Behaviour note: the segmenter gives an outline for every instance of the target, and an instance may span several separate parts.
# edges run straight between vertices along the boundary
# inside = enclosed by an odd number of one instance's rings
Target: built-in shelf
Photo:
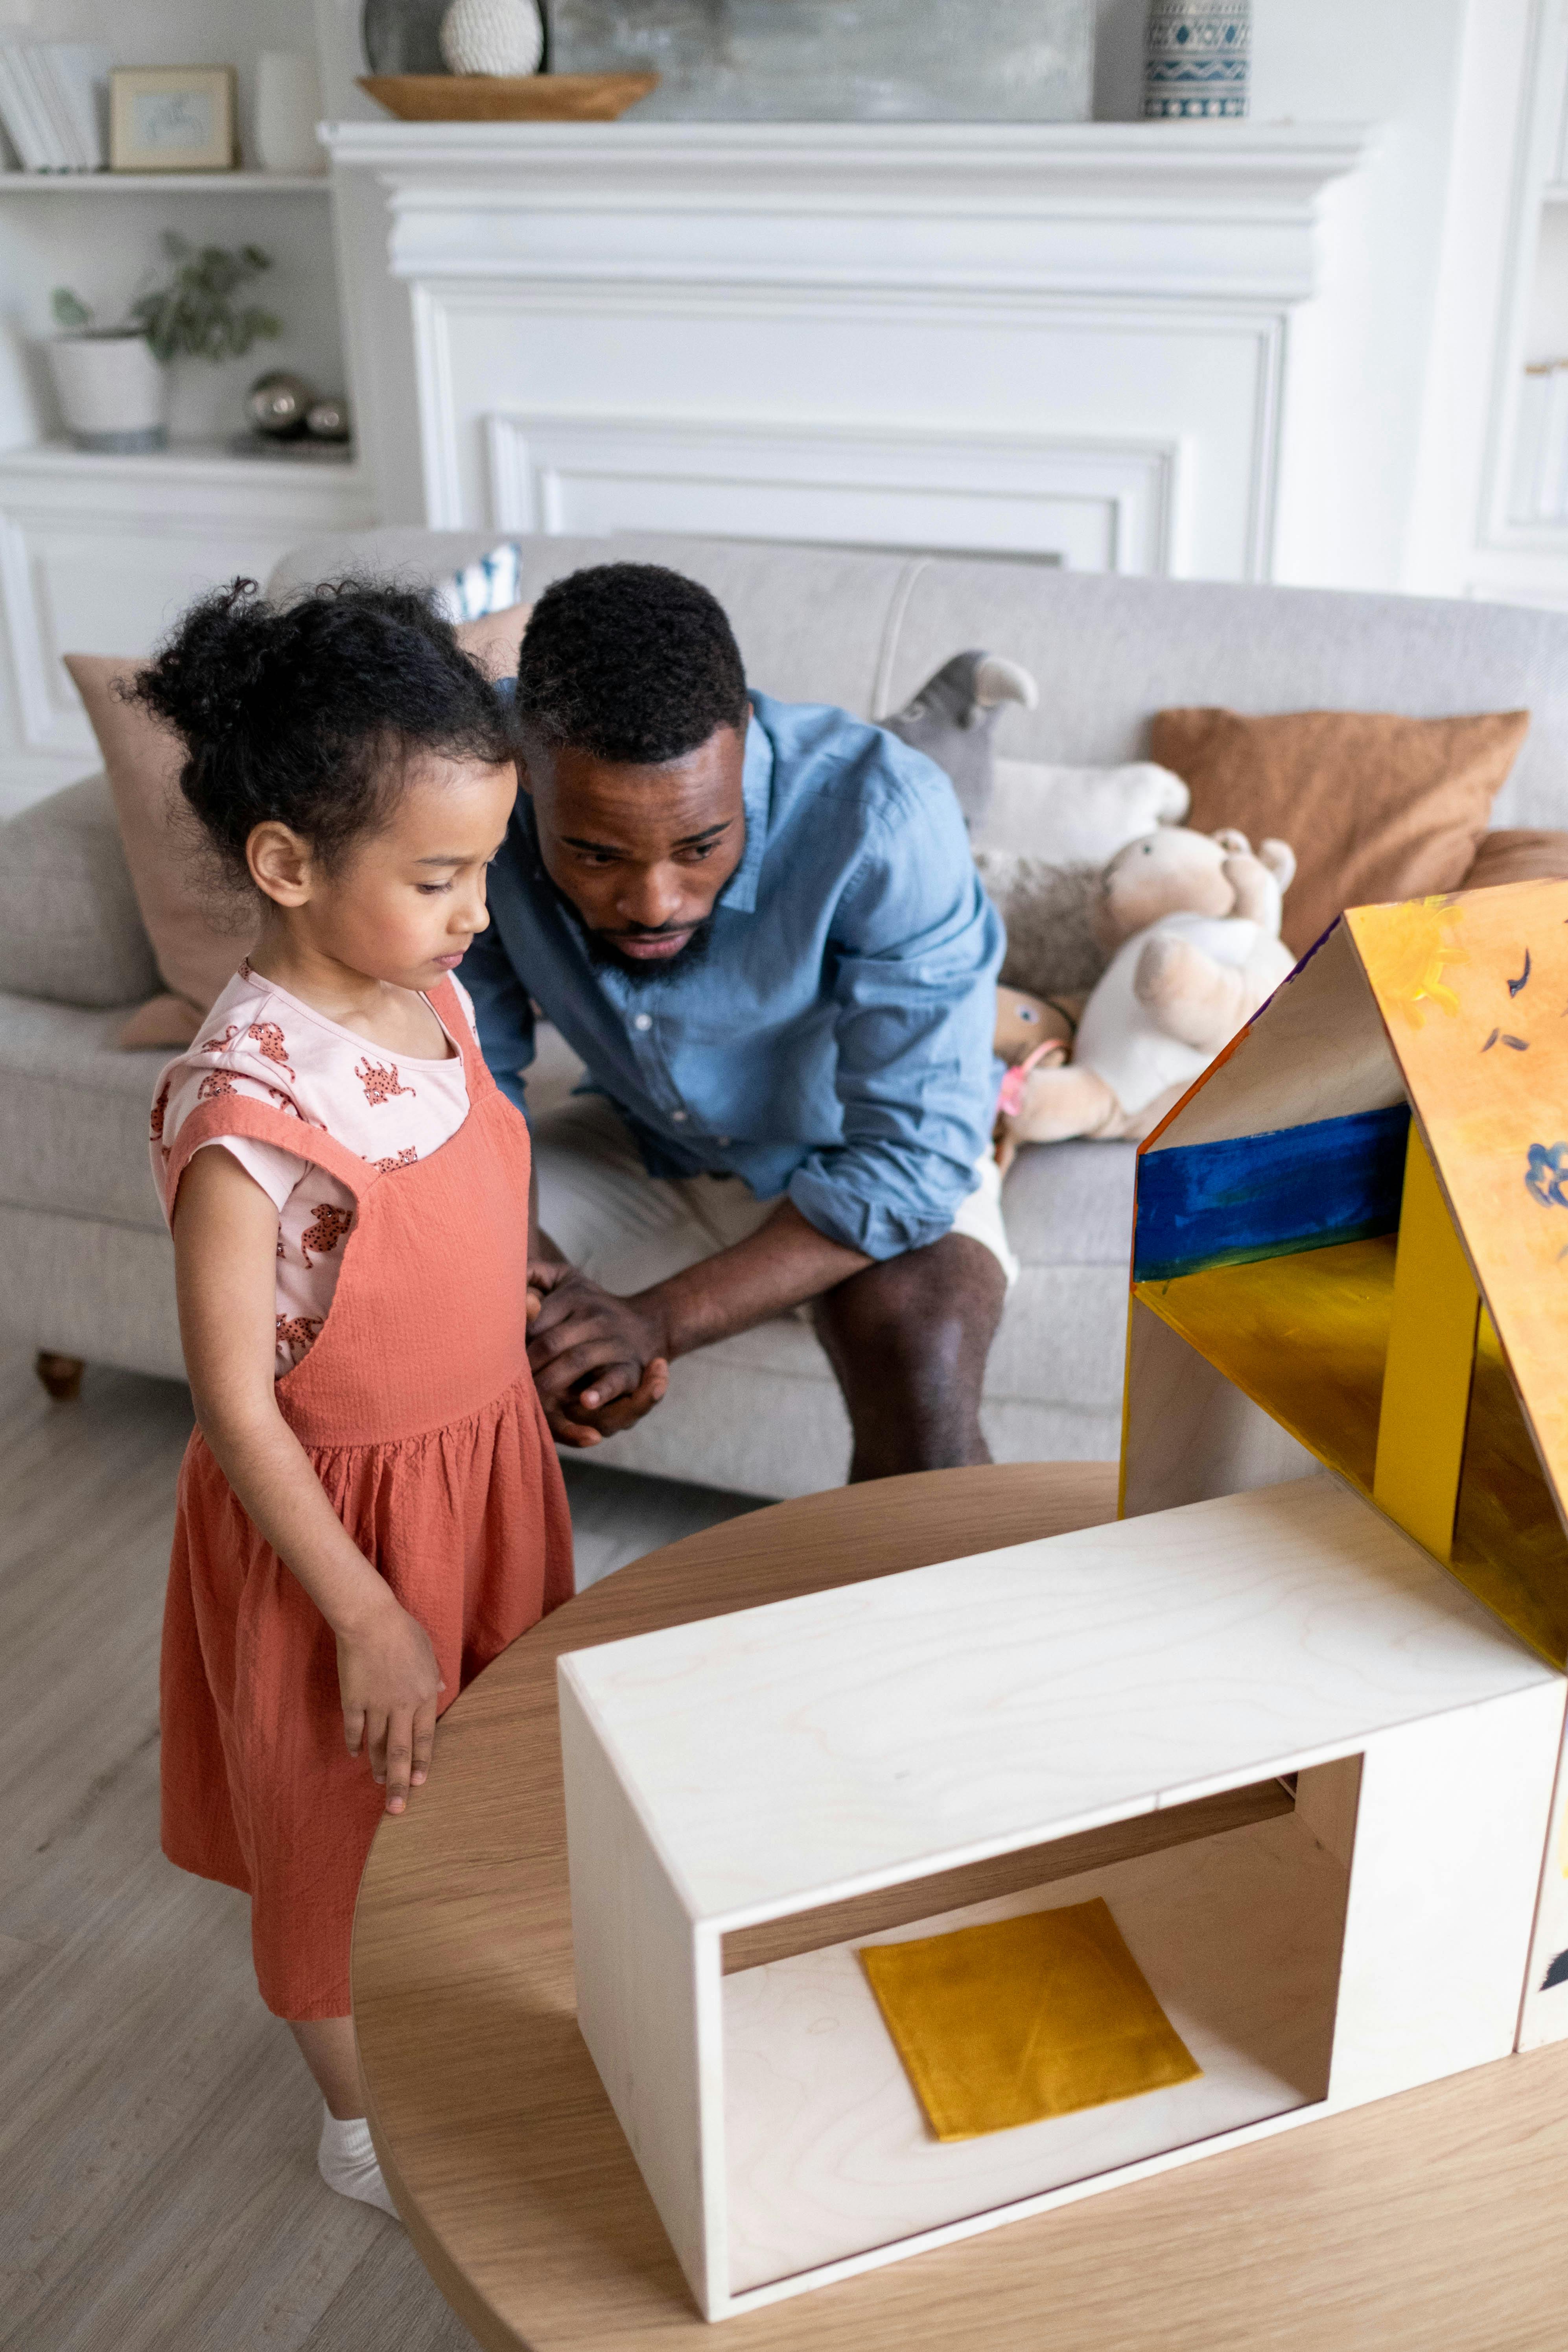
[[[60,173],[0,172],[0,194],[102,194],[110,192],[152,194],[194,193],[298,194],[328,193],[331,184],[327,174],[307,175],[239,170],[164,173],[122,172]]]
[[[195,440],[174,443],[163,450],[131,454],[86,452],[60,440],[0,451],[0,469],[9,476],[110,478],[151,481],[172,474],[184,480],[199,478],[226,483],[262,486],[269,481],[298,489],[303,483],[321,484],[323,493],[334,488],[363,490],[366,478],[358,460],[325,461],[302,457],[236,455],[224,441]]]

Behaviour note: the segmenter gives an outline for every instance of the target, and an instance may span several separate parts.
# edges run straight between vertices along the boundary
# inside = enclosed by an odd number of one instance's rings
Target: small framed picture
[[[231,170],[237,162],[235,70],[231,66],[121,68],[110,75],[110,168],[130,173]]]

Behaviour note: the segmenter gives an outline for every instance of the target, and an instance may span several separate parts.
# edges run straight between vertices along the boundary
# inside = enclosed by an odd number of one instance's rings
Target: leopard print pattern
[[[389,1174],[417,1160],[418,1155],[416,1147],[411,1146],[403,1148],[395,1156],[384,1157],[372,1163],[382,1174]]]
[[[247,1041],[255,1043],[261,1055],[282,1068],[292,1081],[296,1075],[288,1059],[286,1040],[279,1024],[264,1021],[247,1025],[230,1024],[222,1036],[201,1042],[194,1050],[201,1053],[226,1051],[237,1037],[244,1036]]]
[[[415,1096],[417,1090],[401,1085],[396,1063],[383,1066],[372,1063],[367,1056],[363,1056],[355,1069],[355,1075],[362,1082],[367,1103],[376,1108],[396,1096]]]
[[[324,1318],[313,1317],[285,1318],[276,1318],[277,1343],[279,1350],[286,1347],[301,1354],[309,1350],[322,1328]]]
[[[312,1223],[304,1229],[300,1236],[301,1255],[308,1268],[314,1263],[310,1255],[312,1247],[323,1255],[330,1254],[351,1228],[353,1221],[353,1212],[332,1204],[317,1202],[314,1207]]]

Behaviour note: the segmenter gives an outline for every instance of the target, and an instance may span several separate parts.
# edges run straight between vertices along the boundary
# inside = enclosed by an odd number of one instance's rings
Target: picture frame
[[[237,166],[236,75],[232,66],[116,68],[110,75],[110,169],[121,172],[164,173],[231,170]]]

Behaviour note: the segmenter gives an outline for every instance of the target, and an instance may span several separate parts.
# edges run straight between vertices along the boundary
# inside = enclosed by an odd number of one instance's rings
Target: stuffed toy
[[[967,826],[973,833],[984,821],[994,786],[993,731],[1005,704],[1012,702],[1032,710],[1039,699],[1036,681],[1025,668],[1003,656],[975,649],[952,656],[902,709],[877,723],[932,759],[952,778]]]
[[[998,1100],[994,1148],[1001,1172],[1005,1175],[1017,1149],[1010,1127],[1022,1104],[1028,1079],[1037,1068],[1062,1065],[1068,1058],[1085,1000],[1081,997],[1047,999],[999,984],[994,1045],[995,1055],[1007,1065]]]
[[[1026,1071],[999,1118],[998,1157],[1005,1166],[1021,1142],[1087,1138],[1142,1139],[1287,976],[1296,961],[1279,939],[1281,898],[1296,870],[1293,852],[1282,842],[1265,840],[1255,856],[1243,834],[1228,829],[1212,836],[1164,825],[1119,852],[1103,872],[1099,920],[1111,960],[1083,1006],[1069,1065],[1047,1052]]]

